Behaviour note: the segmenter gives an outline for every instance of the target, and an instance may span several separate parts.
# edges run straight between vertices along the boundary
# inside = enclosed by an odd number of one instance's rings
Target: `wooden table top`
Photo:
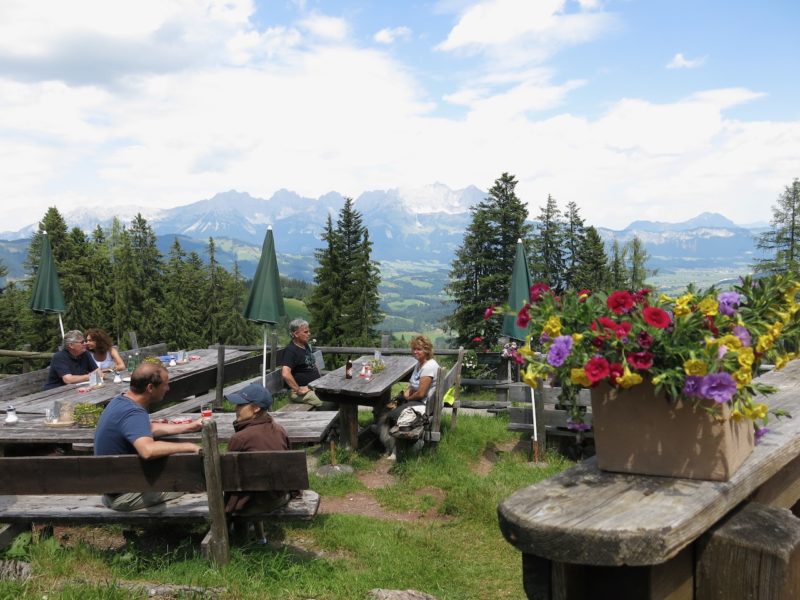
[[[95,429],[90,427],[86,428],[74,425],[66,427],[48,427],[41,416],[35,415],[21,415],[18,423],[12,426],[0,425],[0,446],[15,444],[43,444],[80,443],[93,444]],[[286,429],[291,443],[321,443],[337,416],[339,411],[281,412],[270,413],[273,418]],[[220,441],[228,441],[234,433],[233,424],[235,413],[215,413],[214,418],[218,427],[218,437]],[[194,432],[180,435],[158,438],[163,440],[200,442],[203,432]],[[171,419],[196,419],[200,416],[196,413],[171,416]]]
[[[51,408],[55,400],[78,403],[105,404],[117,395],[129,389],[129,382],[113,383],[111,377],[107,375],[104,384],[90,389],[86,384],[70,384],[16,398],[12,403],[19,415],[28,414],[45,415],[45,408]],[[195,357],[184,364],[168,367],[170,382],[176,382],[192,376],[197,373],[212,368],[216,368],[218,351],[214,349],[198,349],[186,353],[191,357]],[[235,349],[225,349],[225,363],[247,355],[247,352]],[[128,372],[120,372],[121,377],[130,377]],[[6,406],[1,406],[0,412],[5,412]]]
[[[769,431],[729,481],[721,482],[613,473],[599,470],[593,458],[538,484],[521,489],[500,503],[498,510],[500,528],[507,540],[523,552],[555,561],[591,565],[653,565],[665,562],[697,538],[782,469],[800,457],[800,360],[794,360],[781,371],[772,371],[758,378],[761,383],[777,386],[778,392],[763,399],[771,410],[783,408],[796,418],[770,418]]]
[[[372,358],[371,356],[363,356],[353,361],[353,378],[345,379],[345,367],[341,367],[310,383],[309,386],[316,391],[328,394],[359,399],[377,398],[384,394],[395,383],[405,378],[413,369],[417,361],[412,356],[398,355],[382,356],[385,366],[382,371],[373,374],[371,380],[367,381],[358,377],[361,363]]]

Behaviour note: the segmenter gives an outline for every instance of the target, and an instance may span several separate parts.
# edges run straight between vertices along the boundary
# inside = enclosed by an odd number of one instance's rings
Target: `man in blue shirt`
[[[78,330],[67,331],[64,337],[64,349],[53,354],[47,379],[43,389],[47,390],[65,385],[89,381],[90,373],[96,370],[97,366],[86,349],[83,333]]]
[[[129,391],[114,397],[102,413],[96,429],[94,444],[94,455],[138,454],[144,461],[179,453],[199,453],[200,446],[190,442],[170,442],[158,440],[154,438],[201,430],[202,426],[201,420],[178,424],[151,423],[147,408],[152,404],[161,401],[169,389],[169,377],[167,369],[160,364],[142,363],[132,372]],[[164,502],[181,496],[182,492],[148,492],[140,493],[105,494],[102,502],[111,509],[129,511]]]

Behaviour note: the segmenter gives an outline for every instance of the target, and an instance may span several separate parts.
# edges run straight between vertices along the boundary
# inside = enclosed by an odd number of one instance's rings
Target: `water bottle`
[[[5,420],[5,425],[15,425],[19,419],[16,413],[16,409],[12,405],[8,405]]]

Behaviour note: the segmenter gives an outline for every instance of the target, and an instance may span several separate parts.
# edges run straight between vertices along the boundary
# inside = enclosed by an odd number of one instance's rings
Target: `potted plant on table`
[[[529,300],[517,314],[517,324],[529,330],[527,342],[517,351],[526,359],[522,380],[534,387],[545,378],[561,388],[561,402],[571,408],[571,428],[586,429],[576,399],[580,388],[591,388],[595,443],[600,469],[721,480],[727,480],[752,450],[755,437],[762,435],[770,413],[761,398],[775,390],[755,379],[764,363],[771,362],[779,369],[796,356],[795,343],[800,333],[800,314],[797,300],[800,284],[788,275],[744,280],[730,291],[690,291],[677,298],[656,294],[649,290],[592,293],[587,290],[556,295],[545,284],[533,284]]]

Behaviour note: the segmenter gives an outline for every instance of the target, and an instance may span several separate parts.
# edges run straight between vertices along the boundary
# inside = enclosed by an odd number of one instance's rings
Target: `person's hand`
[[[201,431],[203,424],[203,418],[194,420],[187,424],[187,432]]]

